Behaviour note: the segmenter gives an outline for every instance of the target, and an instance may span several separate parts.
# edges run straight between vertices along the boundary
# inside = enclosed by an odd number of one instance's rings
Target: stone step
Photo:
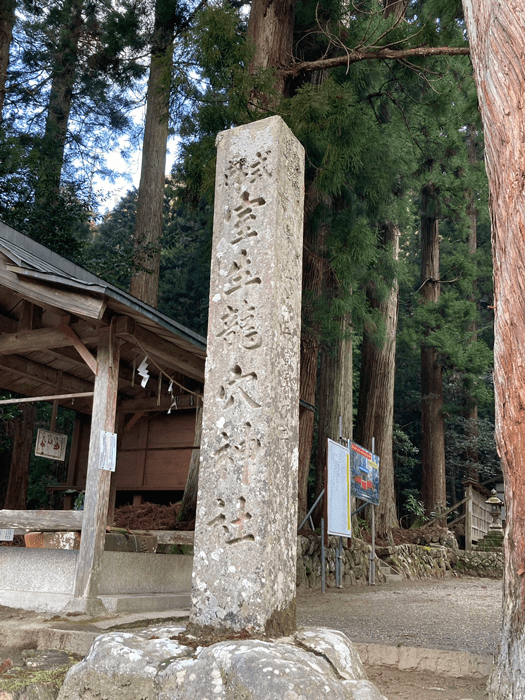
[[[386,580],[387,583],[398,582],[402,581],[403,577],[399,574],[395,573],[384,573]]]
[[[381,559],[377,559],[376,564],[377,567],[385,577],[387,583],[401,581],[403,580],[403,576],[398,573],[389,565]]]
[[[134,594],[100,595],[99,597],[109,612],[121,613],[126,612],[132,613],[145,612],[160,612],[168,610],[189,610],[190,606],[190,592],[182,592],[180,593]]]

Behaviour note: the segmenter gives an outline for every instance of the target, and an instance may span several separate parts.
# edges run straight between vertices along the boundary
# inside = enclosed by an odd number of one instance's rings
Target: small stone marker
[[[285,635],[295,630],[298,428],[304,166],[304,150],[280,117],[273,117],[218,134],[218,149],[206,372],[190,624],[198,627]]]

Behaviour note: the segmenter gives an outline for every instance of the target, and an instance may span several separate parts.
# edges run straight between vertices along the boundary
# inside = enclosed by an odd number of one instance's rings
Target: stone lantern
[[[492,489],[491,493],[491,497],[484,502],[489,505],[490,505],[491,509],[492,522],[489,526],[489,532],[495,534],[503,532],[501,522],[501,514],[503,503],[503,501],[499,498],[495,489]]]

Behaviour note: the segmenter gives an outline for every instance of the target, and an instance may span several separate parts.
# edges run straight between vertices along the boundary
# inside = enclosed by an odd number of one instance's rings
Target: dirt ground
[[[355,587],[344,589],[328,589],[324,595],[316,592],[298,595],[298,622],[302,625],[322,626],[342,630],[354,643],[428,648],[488,655],[496,654],[501,619],[502,595],[501,581],[489,579],[464,577],[436,580],[410,581],[366,587]],[[365,666],[369,677],[388,700],[483,700],[488,678],[454,677],[429,672],[401,671],[389,666]]]
[[[357,587],[343,590],[329,589],[323,597],[319,591],[298,596],[298,622],[303,625],[319,625],[342,630],[356,643],[415,646],[489,654],[494,652],[497,642],[501,605],[501,582],[485,579],[462,578],[440,580],[412,581],[373,587]],[[454,677],[428,672],[402,671],[386,666],[367,666],[367,674],[388,700],[483,700],[487,678]],[[0,607],[0,631],[4,620],[19,621],[23,624],[41,619],[38,613]],[[2,674],[2,664],[9,659],[16,665],[22,663],[20,650],[2,647],[0,637],[0,674]]]
[[[388,700],[484,700],[487,678],[456,678],[428,672],[402,671],[384,666],[366,667],[369,679],[374,682]]]

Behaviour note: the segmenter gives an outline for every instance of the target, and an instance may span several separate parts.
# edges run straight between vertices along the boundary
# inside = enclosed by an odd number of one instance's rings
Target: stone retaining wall
[[[451,565],[456,574],[463,575],[496,578],[503,578],[503,551],[492,552],[476,551],[460,551],[451,555]]]
[[[404,544],[394,547],[377,548],[376,552],[378,556],[406,579],[441,578],[451,569],[450,560],[451,549],[441,545],[424,545]]]
[[[376,554],[405,579],[442,578],[449,572],[459,575],[483,576],[497,578],[502,577],[503,565],[503,556],[501,552],[465,552],[438,544],[426,545],[403,544],[398,546],[376,548]],[[316,535],[305,536],[299,534],[297,557],[297,590],[301,591],[321,588],[321,546],[320,537]],[[366,585],[368,581],[371,546],[362,540],[353,537],[349,548],[347,539],[343,539],[343,586]],[[326,587],[335,587],[335,572],[337,537],[329,537],[329,544],[325,551],[326,563]],[[376,567],[376,582],[381,583],[387,579],[377,564]]]

